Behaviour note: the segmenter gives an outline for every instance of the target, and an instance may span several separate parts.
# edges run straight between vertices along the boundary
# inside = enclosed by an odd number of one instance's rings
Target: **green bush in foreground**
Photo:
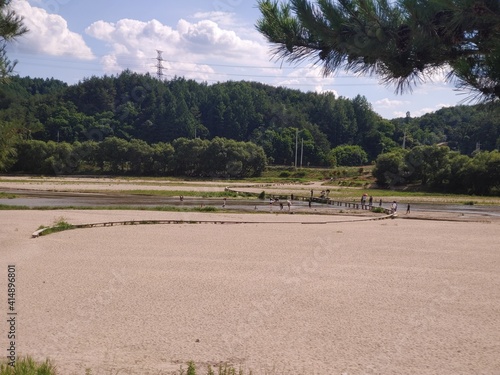
[[[13,367],[5,363],[0,364],[0,375],[56,375],[55,367],[48,359],[44,362],[36,362],[30,357],[26,357],[24,358],[20,358],[15,362],[15,366]]]
[[[64,218],[61,217],[55,224],[54,226],[48,228],[39,235],[47,235],[49,234],[67,230],[74,229],[74,226],[65,221]],[[46,227],[42,226],[41,226],[37,229],[42,229]]]
[[[55,367],[48,359],[43,362],[37,362],[28,356],[28,357],[19,358],[16,362],[14,367],[10,366],[6,363],[0,363],[0,375],[57,375]],[[219,364],[215,372],[209,364],[206,375],[252,375],[252,371],[245,372],[241,369],[237,370],[232,366],[225,364]],[[196,365],[193,361],[189,361],[187,370],[185,370],[181,367],[177,374],[181,375],[197,375]],[[85,375],[90,375],[94,373],[91,369],[85,369]],[[198,372],[199,375],[204,375],[200,372]]]

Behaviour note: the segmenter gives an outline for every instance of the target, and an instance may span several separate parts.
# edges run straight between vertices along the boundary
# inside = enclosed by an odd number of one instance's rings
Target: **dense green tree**
[[[383,186],[396,186],[406,182],[406,176],[404,158],[405,152],[402,150],[382,154],[377,157],[375,167],[372,172],[377,181],[377,183]]]
[[[406,176],[407,181],[413,181],[420,180],[423,185],[434,187],[442,186],[445,180],[448,180],[451,172],[448,157],[450,150],[448,147],[442,146],[417,146],[410,151],[405,157],[406,167]]]
[[[23,19],[12,10],[10,0],[2,0],[0,3],[0,85],[5,85],[8,76],[10,76],[17,62],[9,60],[6,53],[6,49],[7,43],[27,32],[27,28],[23,24]],[[13,146],[18,139],[18,124],[13,122],[5,122],[0,119],[0,172],[8,169],[12,164],[15,151]],[[4,95],[0,95],[0,99],[4,108],[8,108],[10,104],[8,99]]]
[[[100,144],[92,139],[87,141],[81,142],[75,142],[73,145],[74,149],[72,155],[70,159],[76,161],[72,164],[73,170],[70,172],[76,172],[78,171],[77,167],[83,164],[89,167],[90,170],[94,170],[99,165],[103,165],[100,162]]]
[[[331,150],[331,158],[336,161],[336,165],[341,166],[360,166],[365,165],[368,161],[368,157],[367,153],[363,150],[361,146],[355,145],[341,145],[336,147]]]
[[[450,68],[450,76],[457,77],[458,87],[473,90],[484,99],[498,100],[500,95],[500,3],[496,0],[412,0],[392,2],[385,0],[317,0],[313,3],[307,0],[290,0],[284,3],[273,0],[259,0],[258,4],[263,17],[257,22],[257,28],[275,47],[275,56],[293,62],[311,58],[323,65],[325,75],[338,71],[342,67],[355,73],[376,74],[386,83],[396,83],[397,91],[405,91],[433,74],[439,68]]]
[[[172,145],[164,142],[160,142],[152,145],[152,153],[153,151],[151,168],[148,172],[152,174],[166,175],[172,172],[174,168],[174,155],[175,151]]]
[[[17,160],[13,168],[13,170],[29,173],[37,173],[41,174],[51,172],[44,161],[50,156],[48,144],[45,142],[37,140],[21,140],[16,145]]]
[[[11,0],[2,0],[0,3],[0,81],[4,83],[6,79],[12,72],[17,62],[9,60],[6,54],[6,49],[7,43],[29,31],[23,24],[23,18],[17,14],[11,7]]]
[[[177,175],[198,176],[202,173],[201,167],[206,164],[203,157],[209,145],[209,140],[178,138],[172,142],[175,151],[174,152],[173,162],[174,168],[173,172]]]
[[[100,164],[102,170],[109,169],[113,173],[126,172],[127,168],[127,164],[129,153],[129,142],[123,139],[115,137],[108,137],[103,140],[99,145],[99,160]]]
[[[393,152],[379,155],[373,173],[380,184],[393,186],[415,182],[421,182],[423,187],[433,190],[457,193],[478,194],[482,195],[493,194],[500,194],[500,151],[489,151],[478,152],[472,157],[466,156],[442,146],[419,146],[409,151]]]
[[[128,170],[133,174],[138,175],[142,175],[149,167],[152,162],[153,154],[153,149],[144,140],[136,139],[132,139],[129,143],[127,153],[127,159],[129,166]]]
[[[0,120],[0,171],[6,171],[14,164],[16,155],[16,150],[15,145],[18,140],[18,128],[15,123],[9,122],[5,122]]]

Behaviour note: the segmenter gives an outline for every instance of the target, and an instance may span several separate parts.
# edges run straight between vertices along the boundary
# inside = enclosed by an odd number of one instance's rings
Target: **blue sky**
[[[393,87],[387,87],[379,83],[377,77],[357,77],[342,71],[335,76],[323,77],[320,66],[314,66],[312,61],[291,66],[272,59],[271,47],[255,29],[255,24],[260,15],[254,0],[190,0],[170,1],[148,0],[135,1],[123,0],[13,0],[12,5],[17,12],[24,17],[30,32],[20,38],[8,47],[9,58],[19,60],[15,72],[22,76],[58,78],[72,85],[88,77],[117,74],[126,69],[141,73],[156,74],[157,50],[162,52],[165,79],[181,76],[210,84],[215,82],[247,80],[308,91],[333,92],[338,96],[352,98],[359,94],[364,95],[372,105],[374,110],[385,118],[403,117],[408,110],[413,118],[444,107],[458,105],[465,97],[454,91],[452,84],[443,82],[444,73],[435,76],[432,83],[426,83],[415,88],[411,94],[395,95]]]

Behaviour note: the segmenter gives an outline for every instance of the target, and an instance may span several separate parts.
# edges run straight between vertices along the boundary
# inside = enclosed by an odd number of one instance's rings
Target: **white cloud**
[[[374,102],[374,106],[379,109],[385,109],[396,108],[403,105],[407,105],[411,102],[407,101],[395,100],[392,100],[388,98],[383,98],[385,99],[378,100]]]
[[[411,112],[411,117],[419,117],[424,115],[425,114],[434,112],[442,108],[455,106],[453,105],[455,104],[438,104],[433,107],[425,107]],[[402,117],[406,116],[406,112],[396,112],[394,113],[396,117]]]
[[[233,13],[224,12],[220,11],[214,11],[210,12],[199,12],[194,14],[193,17],[194,19],[203,20],[210,20],[216,23],[221,26],[227,27],[228,26],[234,27],[237,23]]]
[[[154,72],[156,50],[161,50],[163,59],[162,65],[168,69],[164,72],[169,76],[178,75],[194,79],[207,79],[215,70],[207,65],[212,61],[219,63],[237,66],[245,65],[260,66],[268,59],[266,46],[239,36],[235,31],[222,28],[215,22],[211,20],[201,20],[195,23],[191,23],[183,19],[179,20],[175,28],[163,24],[156,20],[146,22],[129,19],[123,19],[115,23],[100,21],[95,22],[85,30],[88,35],[108,44],[112,50],[101,60],[107,73],[113,73],[118,72],[125,68],[147,72]]]
[[[336,98],[340,97],[337,90],[329,89],[325,89],[323,86],[319,85],[315,87],[315,92],[320,93],[329,93],[333,94]]]
[[[95,58],[91,50],[86,44],[81,35],[69,30],[66,20],[60,16],[55,14],[50,14],[44,9],[36,7],[32,7],[26,0],[19,0],[12,3],[14,10],[20,15],[24,17],[24,23],[29,30],[29,32],[20,37],[14,46],[21,52],[34,53],[40,53],[53,56],[69,56],[84,60],[90,60]]]

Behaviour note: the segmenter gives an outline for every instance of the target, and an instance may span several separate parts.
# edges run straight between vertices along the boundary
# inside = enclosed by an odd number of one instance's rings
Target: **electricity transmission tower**
[[[163,66],[163,62],[164,60],[162,56],[163,51],[159,50],[155,50],[157,51],[157,59],[156,57],[157,63],[155,67],[157,68],[157,78],[160,80],[162,80],[164,75],[162,70],[166,68]]]

